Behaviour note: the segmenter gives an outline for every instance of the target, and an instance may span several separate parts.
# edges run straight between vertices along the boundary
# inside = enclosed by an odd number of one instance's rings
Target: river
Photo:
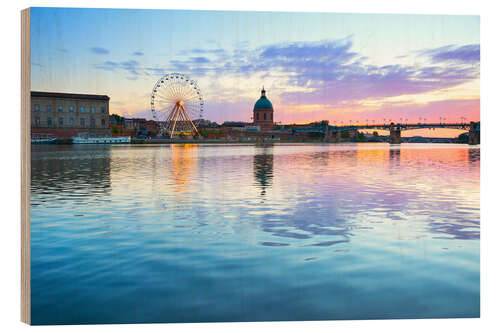
[[[480,312],[480,211],[480,148],[456,144],[277,144],[265,146],[247,145],[186,145],[41,145],[32,147],[31,206],[31,270],[32,324],[45,324],[243,321],[468,317],[478,317]]]

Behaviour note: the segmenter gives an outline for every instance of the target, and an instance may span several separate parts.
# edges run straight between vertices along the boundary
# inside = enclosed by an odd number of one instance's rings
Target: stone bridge
[[[446,128],[468,130],[469,132],[469,144],[475,145],[480,143],[480,122],[460,123],[413,123],[415,124],[403,123],[377,124],[338,126],[331,126],[326,122],[323,124],[319,124],[316,126],[308,126],[294,129],[295,132],[315,132],[324,134],[326,140],[334,135],[340,135],[341,132],[348,131],[356,131],[369,129],[378,130],[385,130],[390,132],[390,144],[401,144],[401,131],[406,130],[423,129]]]

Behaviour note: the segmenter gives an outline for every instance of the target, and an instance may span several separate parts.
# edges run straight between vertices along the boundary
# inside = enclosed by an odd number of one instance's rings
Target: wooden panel
[[[21,321],[30,325],[31,321],[30,282],[30,163],[30,118],[30,87],[31,85],[30,72],[30,8],[21,11]]]

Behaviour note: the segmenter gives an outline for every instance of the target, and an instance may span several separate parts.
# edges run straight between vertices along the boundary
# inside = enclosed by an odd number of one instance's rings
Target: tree
[[[341,132],[341,136],[343,139],[347,139],[351,136],[349,136],[349,132],[347,131],[343,131]]]
[[[117,124],[121,124],[122,123],[124,118],[119,115],[115,114],[110,115],[110,118],[113,118]]]
[[[356,137],[356,141],[361,142],[365,141],[366,137],[364,133],[360,132],[358,132]]]
[[[199,135],[204,138],[207,138],[208,137],[208,133],[207,129],[203,128],[201,129],[199,129]]]
[[[373,136],[378,137],[379,135],[377,131],[374,131],[373,134]]]

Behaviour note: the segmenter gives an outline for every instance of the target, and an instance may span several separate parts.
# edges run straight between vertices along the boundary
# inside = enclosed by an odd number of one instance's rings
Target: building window
[[[35,104],[35,112],[39,112],[40,110],[40,105],[39,104]]]
[[[40,125],[40,117],[35,117],[35,124],[38,128]]]
[[[72,104],[69,108],[69,112],[74,112],[74,107]]]
[[[59,126],[63,126],[63,119],[61,116],[58,120],[58,122]]]
[[[256,113],[256,120],[259,120],[259,113]]]
[[[80,111],[82,114],[85,110],[84,106],[81,106]]]
[[[95,108],[93,105],[91,108],[91,113],[95,113]]]
[[[264,120],[266,120],[267,113],[264,113],[263,116]]]
[[[81,127],[85,127],[85,120],[86,119],[82,118],[80,120],[80,125]]]
[[[52,110],[52,105],[47,105],[47,112],[51,112]]]
[[[94,128],[95,128],[95,120],[93,117],[91,120],[91,127]]]
[[[63,106],[60,104],[58,107],[58,112],[63,112]]]
[[[48,117],[47,119],[47,123],[48,127],[52,126],[52,121],[51,117]]]
[[[101,106],[101,113],[105,113],[105,109],[106,110],[105,106]]]
[[[72,126],[74,125],[74,120],[75,119],[71,118],[69,120],[69,125]]]
[[[104,117],[102,120],[101,118],[101,126],[104,127],[105,127],[105,123],[106,124]]]

